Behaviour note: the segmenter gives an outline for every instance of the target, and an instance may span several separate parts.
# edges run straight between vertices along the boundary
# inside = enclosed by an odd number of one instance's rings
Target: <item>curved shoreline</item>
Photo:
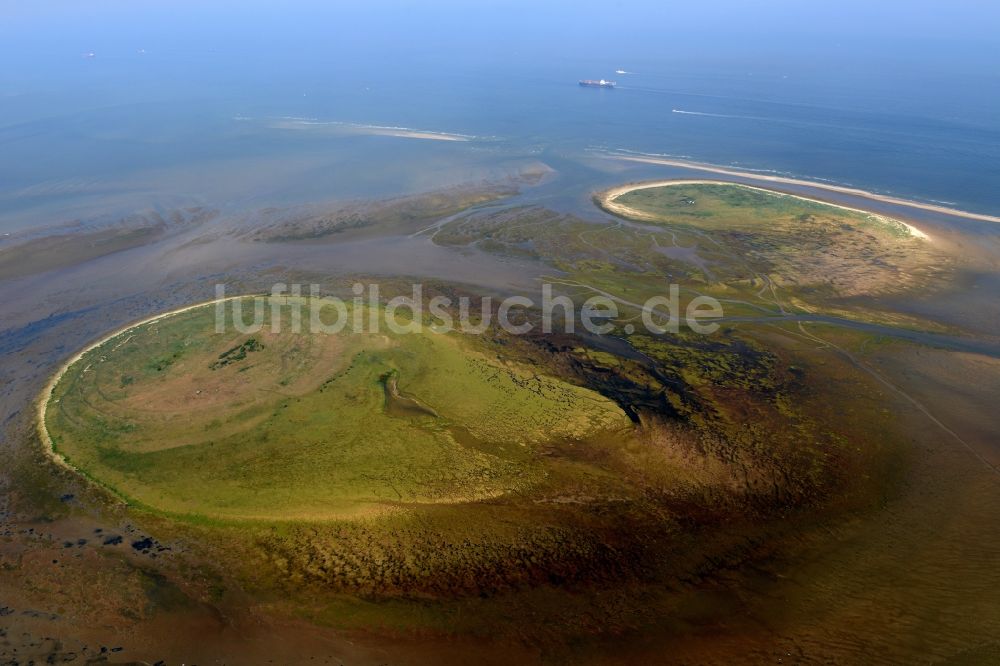
[[[247,297],[247,295],[239,295],[205,301],[185,306],[149,317],[126,325],[102,337],[79,351],[62,364],[46,384],[36,402],[36,413],[37,429],[46,457],[59,466],[75,473],[89,480],[88,476],[67,461],[64,456],[56,451],[45,421],[46,412],[55,388],[68,370],[86,354],[119,336],[139,326],[145,325],[184,312],[228,301]]]
[[[828,184],[803,179],[781,176],[761,174],[750,171],[743,171],[702,163],[640,155],[625,155],[610,153],[605,157],[625,161],[676,167],[768,182],[802,186],[869,199],[877,202],[903,206],[952,216],[989,222],[1000,223],[1000,216],[972,212],[929,203],[924,203],[846,186]]]
[[[892,220],[905,226],[912,236],[924,240],[932,240],[931,236],[914,225],[884,214],[782,191],[732,181],[700,179],[675,179],[650,181],[622,185],[597,193],[595,199],[599,206],[609,213],[628,218],[652,221],[658,219],[654,216],[637,210],[616,201],[620,197],[633,191],[662,187],[686,185],[729,185],[784,196],[854,212]]]

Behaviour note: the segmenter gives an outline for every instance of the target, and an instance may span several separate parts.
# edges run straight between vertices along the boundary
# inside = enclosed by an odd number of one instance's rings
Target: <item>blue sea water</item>
[[[1000,9],[981,2],[763,2],[460,2],[288,3],[94,0],[86,3],[51,0],[25,3],[0,1],[0,232],[119,215],[135,210],[198,204],[232,208],[399,194],[497,174],[504,165],[540,159],[579,181],[607,176],[594,157],[607,150],[626,150],[787,174],[1000,215]],[[472,141],[456,142],[369,135],[322,123],[401,127],[475,137]],[[581,89],[578,78],[617,79],[615,90]]]

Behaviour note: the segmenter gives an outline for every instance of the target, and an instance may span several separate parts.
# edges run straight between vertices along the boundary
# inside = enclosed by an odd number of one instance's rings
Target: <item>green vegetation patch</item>
[[[315,520],[356,517],[416,505],[473,502],[525,491],[546,477],[545,464],[536,452],[554,442],[581,441],[601,433],[629,427],[627,417],[612,400],[517,363],[490,356],[457,334],[342,334],[271,333],[270,306],[262,329],[252,335],[214,332],[214,308],[205,307],[130,329],[92,350],[67,370],[55,389],[45,417],[56,449],[84,473],[138,504],[172,515],[218,519]]]
[[[914,287],[933,278],[945,258],[901,221],[887,217],[770,190],[730,183],[680,183],[632,190],[601,204],[616,214],[700,236],[704,255],[718,265],[717,272],[732,282],[742,279],[759,284],[761,274],[771,283],[814,299],[818,296],[851,296],[892,292]]]

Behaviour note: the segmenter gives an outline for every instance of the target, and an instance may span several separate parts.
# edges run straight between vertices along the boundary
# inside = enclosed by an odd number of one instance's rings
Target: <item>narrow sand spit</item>
[[[913,225],[895,218],[852,207],[779,191],[730,181],[712,180],[662,180],[642,183],[627,184],[608,190],[596,195],[602,207],[612,213],[635,219],[645,219],[650,220],[654,217],[617,202],[618,198],[630,192],[646,189],[669,186],[690,185],[713,185],[724,184],[807,201],[872,216],[885,221],[891,220],[906,227],[911,236],[924,240],[931,240],[930,236]]]
[[[471,140],[465,136],[427,131],[394,129],[388,128],[370,128],[372,129],[359,130],[359,133],[405,138],[459,142],[466,142]]]
[[[663,158],[614,154],[607,154],[609,158],[625,161],[678,167],[769,182],[805,186],[870,199],[875,201],[925,210],[958,217],[1000,223],[1000,217],[991,215],[960,210],[943,206],[919,202],[871,192],[855,188],[821,183],[807,180],[729,169],[708,164]]]
[[[342,134],[367,135],[456,142],[467,142],[472,140],[476,137],[462,134],[400,127],[360,124],[337,121],[321,121],[302,119],[282,119],[269,124],[272,129],[325,131],[329,133]]]

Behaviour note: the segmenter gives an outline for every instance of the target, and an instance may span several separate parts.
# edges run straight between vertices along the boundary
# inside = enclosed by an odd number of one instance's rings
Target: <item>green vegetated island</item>
[[[540,446],[623,430],[630,421],[614,402],[593,391],[547,376],[516,362],[488,356],[457,334],[270,333],[270,315],[264,330],[251,335],[214,333],[214,307],[208,306],[128,330],[87,354],[66,372],[53,395],[47,421],[57,452],[132,502],[177,516],[271,520],[327,520],[366,514],[397,506],[471,502],[523,491],[540,480],[541,468],[531,462],[531,451]]]
[[[537,260],[552,269],[550,280],[578,301],[603,292],[622,305],[612,336],[568,334],[514,336],[492,327],[483,334],[306,333],[272,333],[269,306],[261,331],[215,333],[213,307],[195,308],[130,328],[93,347],[63,371],[43,411],[53,448],[74,467],[131,504],[198,532],[232,554],[233,570],[265,589],[310,590],[309,616],[320,621],[366,623],[363,611],[343,613],[345,598],[397,599],[399,606],[378,606],[379,621],[426,627],[445,620],[454,632],[510,621],[512,609],[584,618],[597,607],[625,628],[664,620],[648,608],[670,609],[672,582],[695,579],[742,557],[796,521],[877,502],[900,457],[891,417],[879,408],[879,386],[842,356],[826,354],[824,344],[851,350],[870,338],[851,329],[804,327],[793,321],[726,323],[713,335],[649,333],[638,326],[638,304],[677,281],[686,293],[718,296],[730,315],[823,312],[909,326],[922,324],[857,297],[919,288],[948,271],[947,260],[919,230],[890,218],[733,183],[684,182],[613,190],[595,201],[619,219],[600,224],[532,206],[471,210],[423,231],[436,243]],[[478,617],[456,618],[446,600],[476,598]],[[531,592],[567,586],[581,593],[572,602]],[[639,596],[602,593],[624,585],[643,591]]]

